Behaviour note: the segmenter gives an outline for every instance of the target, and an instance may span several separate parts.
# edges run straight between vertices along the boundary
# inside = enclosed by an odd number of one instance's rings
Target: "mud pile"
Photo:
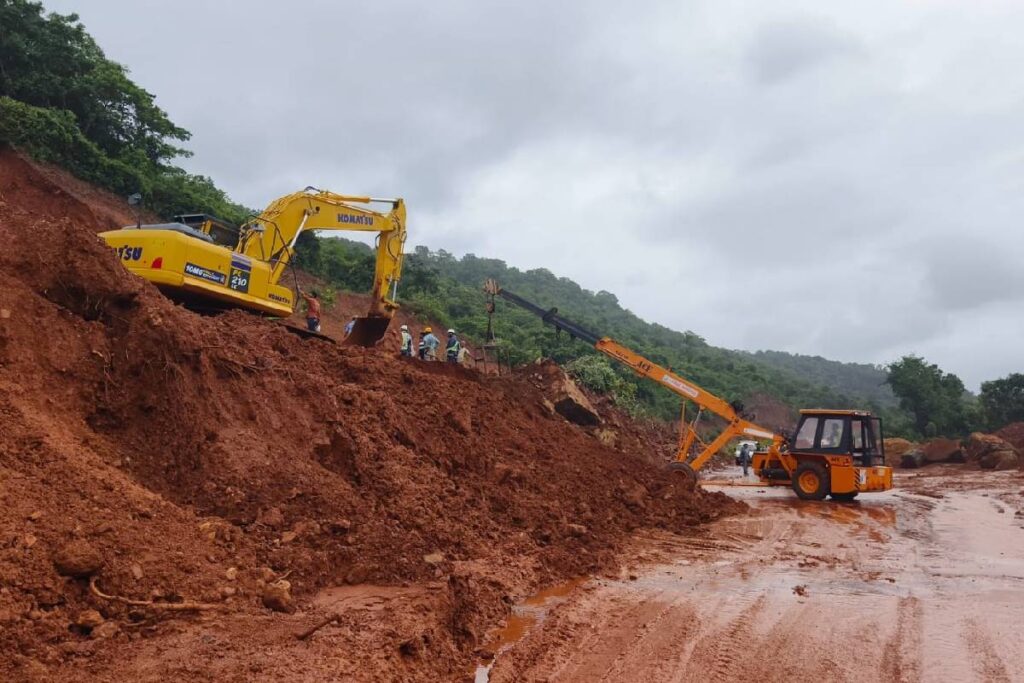
[[[1016,422],[1008,425],[997,431],[995,435],[1010,443],[1012,446],[1020,451],[1024,451],[1024,422]]]
[[[543,394],[527,382],[399,358],[395,339],[372,351],[299,338],[276,325],[239,312],[204,318],[176,306],[124,269],[94,233],[124,222],[110,197],[99,203],[77,196],[14,155],[0,157],[0,373],[0,653],[0,678],[54,680],[86,677],[215,679],[246,666],[251,678],[316,678],[328,666],[288,639],[273,640],[281,624],[317,612],[319,588],[379,584],[429,588],[431,598],[410,600],[406,610],[344,614],[326,656],[338,674],[366,680],[456,676],[515,596],[546,582],[616,566],[616,551],[634,528],[651,527],[680,530],[736,509],[727,497],[685,490],[650,461],[601,440],[546,408]],[[206,604],[199,613],[167,607],[187,601]]]

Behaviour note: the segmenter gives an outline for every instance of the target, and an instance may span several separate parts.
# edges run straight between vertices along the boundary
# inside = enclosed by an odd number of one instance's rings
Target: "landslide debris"
[[[47,173],[10,152],[0,157],[0,410],[0,666],[0,679],[218,680],[244,670],[248,679],[337,677],[358,680],[458,677],[485,633],[507,613],[513,597],[547,582],[614,566],[617,550],[633,530],[647,526],[679,531],[736,509],[727,497],[678,489],[657,465],[604,441],[546,409],[541,391],[522,379],[485,377],[461,368],[398,358],[395,348],[360,349],[303,339],[242,311],[207,318],[182,309],[124,270],[95,232],[115,226],[118,218],[59,186],[60,173]],[[298,649],[295,637],[322,608],[323,590],[369,586],[382,595],[348,609],[310,641],[324,650]],[[174,626],[201,617],[170,605],[224,604],[188,629]]]

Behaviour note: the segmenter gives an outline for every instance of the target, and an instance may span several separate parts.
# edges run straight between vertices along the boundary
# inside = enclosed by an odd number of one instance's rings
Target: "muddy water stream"
[[[490,662],[479,664],[475,672],[475,683],[488,683],[490,671],[499,655],[513,646],[535,626],[542,621],[549,610],[566,599],[571,592],[587,581],[590,577],[581,577],[559,584],[534,594],[515,606],[504,627],[495,633],[490,640],[490,646],[493,656]]]

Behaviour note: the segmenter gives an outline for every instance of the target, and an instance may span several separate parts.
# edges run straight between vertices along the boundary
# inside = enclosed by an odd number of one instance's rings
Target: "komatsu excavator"
[[[622,363],[639,375],[650,379],[664,387],[697,406],[698,415],[693,424],[681,419],[681,440],[676,456],[670,466],[689,486],[696,483],[698,471],[734,438],[755,439],[762,447],[754,454],[752,466],[762,486],[789,486],[803,500],[820,500],[828,496],[840,501],[850,501],[862,492],[886,491],[892,488],[892,468],[884,466],[884,449],[881,419],[863,411],[849,410],[801,410],[799,423],[792,439],[756,424],[745,414],[740,403],[729,403],[608,337],[602,337],[559,315],[556,309],[545,309],[503,288],[494,279],[487,279],[483,289],[489,295],[488,312],[493,314],[495,297],[499,297],[538,316],[547,324],[589,344],[602,353]],[[709,443],[702,443],[697,435],[696,420],[704,410],[724,420],[726,427]]]
[[[358,319],[345,343],[371,346],[382,338],[398,306],[395,300],[403,262],[406,214],[404,200],[341,195],[311,187],[274,200],[265,210],[234,231],[223,222],[201,214],[180,217],[173,223],[132,226],[100,234],[130,271],[150,281],[171,298],[199,308],[240,308],[266,315],[288,317],[294,310],[293,290],[280,284],[301,232],[319,230],[377,232],[376,261],[371,307],[366,316]],[[372,210],[369,205],[379,203],[390,205],[388,212]],[[225,240],[237,237],[234,247],[225,246]]]

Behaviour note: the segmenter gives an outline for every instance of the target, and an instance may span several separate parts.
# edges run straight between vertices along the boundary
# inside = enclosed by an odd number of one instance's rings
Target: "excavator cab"
[[[188,226],[208,236],[216,244],[230,248],[235,248],[239,238],[239,227],[209,214],[197,213],[195,214],[181,214],[174,217],[174,221]]]

